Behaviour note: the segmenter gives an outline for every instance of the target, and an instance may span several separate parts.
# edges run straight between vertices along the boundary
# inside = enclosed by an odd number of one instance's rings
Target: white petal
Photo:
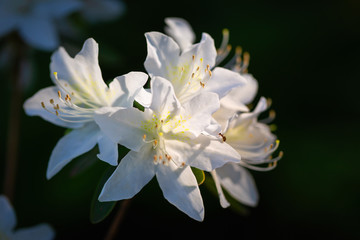
[[[259,198],[257,190],[254,179],[248,171],[244,168],[238,165],[239,164],[229,163],[220,168],[216,169],[217,174],[222,186],[229,192],[229,194],[237,200],[247,205],[252,206],[256,206]]]
[[[137,95],[135,96],[135,100],[144,107],[150,107],[151,102],[152,98],[151,90],[149,89],[147,89],[141,88]]]
[[[123,107],[132,107],[135,97],[143,88],[148,79],[148,75],[144,73],[140,72],[131,72],[121,76],[116,77],[109,85],[109,89],[111,92],[111,97],[115,100],[111,104],[112,106]]]
[[[268,108],[268,107],[266,99],[267,98],[261,97],[258,103],[255,108],[252,112],[247,112],[240,114],[237,120],[236,119],[236,124],[232,124],[234,127],[239,125],[245,121],[256,118],[263,112]]]
[[[220,99],[226,95],[232,88],[237,87],[244,84],[244,79],[240,74],[224,68],[218,67],[212,71],[212,76],[208,82],[205,86],[205,90],[210,92],[214,92],[218,94]]]
[[[159,164],[157,169],[156,176],[159,184],[163,192],[165,198],[172,204],[192,218],[198,221],[203,221],[204,217],[204,208],[202,199],[198,185],[195,177],[190,167],[186,166],[182,168],[177,167],[171,160],[168,165]]]
[[[205,65],[209,64],[210,70],[215,64],[216,56],[217,54],[213,38],[208,34],[203,32],[202,37],[200,42],[189,47],[181,55],[179,62],[185,63],[192,59],[192,56],[195,56],[195,59],[199,59],[202,58]]]
[[[201,135],[197,138],[192,140],[187,140],[183,141],[179,140],[166,140],[166,147],[169,154],[175,161],[180,162],[184,162],[188,165],[198,168],[205,171],[210,171],[214,169],[222,166],[228,162],[239,162],[241,158],[238,152],[225,142],[221,142],[221,140],[217,140]]]
[[[95,115],[95,120],[98,125],[103,133],[109,137],[112,141],[120,144],[132,150],[138,152],[145,143],[143,140],[143,136],[146,132],[141,128],[142,123],[148,119],[150,119],[152,115],[152,111],[147,110],[143,112],[135,108],[129,108],[127,109],[121,109],[113,113],[109,113],[99,114]]]
[[[211,176],[212,176],[215,183],[216,189],[217,189],[220,202],[220,205],[224,208],[226,208],[230,206],[230,204],[225,197],[224,193],[223,192],[222,188],[215,170],[211,171]]]
[[[152,148],[151,145],[143,148],[138,152],[130,151],[120,162],[120,163],[114,172],[110,177],[105,184],[99,197],[99,201],[114,201],[131,198],[136,194],[154,177],[155,173],[155,166],[153,162]]]
[[[5,195],[0,195],[0,232],[3,231],[7,233],[10,233],[15,227],[17,222],[15,213],[11,204]]]
[[[100,68],[98,62],[98,45],[94,39],[90,38],[84,42],[82,50],[73,58],[70,57],[65,50],[61,47],[51,56],[50,71],[50,75],[54,83],[58,84],[53,73],[56,72],[60,82],[66,82],[68,88],[75,92],[75,95],[71,97],[75,100],[79,97],[90,98],[92,102],[102,106],[108,106],[110,100],[106,94],[108,88],[103,80]],[[76,95],[80,93],[80,97]]]
[[[229,123],[229,120],[233,118],[237,112],[237,111],[226,108],[222,106],[221,106],[219,110],[214,113],[213,115],[214,121],[215,119],[217,123],[221,125],[221,128],[224,133],[227,128]],[[218,133],[220,132],[219,130]]]
[[[176,66],[180,53],[180,49],[177,43],[171,38],[159,32],[149,32],[145,34],[147,45],[147,49],[148,53],[144,64],[147,71],[151,77],[156,76],[160,76],[164,77],[167,76],[168,68],[172,66]]]
[[[245,81],[244,85],[234,88],[227,94],[221,99],[221,103],[224,107],[240,111],[243,111],[243,106],[252,102],[257,92],[258,88],[258,83],[256,79],[250,74],[243,74],[242,77],[243,77]]]
[[[15,240],[35,240],[33,239],[40,240],[50,240],[54,239],[55,235],[54,231],[50,225],[46,224],[40,224],[32,227],[19,229],[15,232],[12,239]]]
[[[53,177],[57,173],[67,164],[73,159],[90,150],[96,145],[98,139],[98,135],[100,132],[98,126],[94,123],[89,123],[83,127],[72,131],[68,134],[62,137],[58,142],[52,152],[49,162],[47,172],[47,178],[49,179]]]
[[[33,16],[21,19],[19,27],[20,34],[25,41],[33,47],[48,51],[55,49],[59,44],[59,40],[58,35],[56,31],[54,23],[50,19],[46,18],[42,18]]]
[[[52,104],[50,104],[50,99],[53,99],[55,105],[58,104],[61,109],[67,109],[67,106],[61,102],[58,98],[58,93],[57,93],[59,89],[56,87],[48,87],[43,89],[42,89],[35,94],[30,98],[26,100],[23,106],[26,114],[30,116],[39,116],[45,120],[50,122],[56,125],[69,128],[78,128],[83,126],[83,123],[76,123],[64,121],[57,116],[56,115]],[[45,107],[54,113],[50,113],[43,108],[41,102],[44,102]]]
[[[167,80],[163,78],[159,77],[154,77],[151,81],[152,101],[150,107],[155,113],[160,114],[164,114],[164,119],[169,114],[173,113],[179,109],[180,105],[175,95],[173,87],[171,83]]]
[[[193,136],[193,138],[198,137],[201,132],[210,125],[212,119],[212,115],[219,107],[219,100],[217,94],[208,92],[202,92],[183,105],[185,111],[184,113],[186,122],[172,131],[179,132],[184,131],[184,128],[188,130]]]
[[[165,18],[165,22],[168,26],[165,27],[165,32],[175,40],[179,45],[182,51],[189,47],[194,43],[195,39],[195,34],[190,25],[185,19],[172,17],[173,18]]]
[[[99,159],[110,164],[111,165],[116,166],[118,163],[118,144],[115,142],[114,142],[108,137],[104,135],[101,135],[98,140],[99,153],[97,156]]]

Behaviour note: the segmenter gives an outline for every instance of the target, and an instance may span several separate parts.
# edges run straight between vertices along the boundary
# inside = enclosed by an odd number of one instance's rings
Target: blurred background
[[[130,205],[123,223],[119,228],[117,239],[127,236],[137,237],[145,234],[159,238],[186,237],[228,237],[243,239],[258,239],[266,237],[282,239],[302,239],[306,237],[320,237],[326,239],[355,239],[360,237],[360,208],[359,177],[360,160],[358,152],[360,109],[359,90],[360,72],[358,68],[360,52],[360,2],[355,0],[331,1],[272,2],[263,0],[247,1],[190,1],[184,0],[179,2],[161,1],[123,1],[127,7],[122,15],[112,21],[89,24],[79,21],[76,15],[69,16],[82,29],[78,38],[61,37],[61,44],[74,56],[88,37],[93,37],[100,45],[99,59],[104,79],[108,80],[131,71],[145,71],[143,65],[147,53],[144,33],[148,31],[164,31],[164,17],[182,17],[190,22],[199,40],[202,32],[210,33],[219,47],[222,37],[222,29],[227,28],[230,32],[230,44],[235,47],[239,45],[251,55],[249,70],[259,82],[259,91],[257,99],[261,96],[270,97],[273,102],[272,108],[276,111],[276,133],[280,140],[280,148],[285,154],[275,170],[266,173],[252,171],[260,194],[260,202],[257,208],[246,208],[246,214],[240,214],[230,209],[222,209],[217,198],[204,185],[200,185],[205,205],[205,220],[201,223],[194,221],[168,203],[163,197],[160,189],[154,180],[135,196]],[[15,193],[13,202],[18,218],[18,227],[30,226],[43,222],[49,222],[56,231],[56,239],[103,239],[117,210],[113,211],[105,220],[97,224],[92,224],[89,219],[90,205],[96,187],[107,165],[99,161],[77,175],[72,175],[74,168],[84,162],[77,158],[52,179],[48,181],[45,176],[48,160],[52,149],[65,130],[37,117],[29,117],[21,110],[19,150]],[[2,186],[7,140],[12,87],[9,80],[9,63],[3,59],[0,73],[2,88],[0,99],[3,109],[0,115],[0,182]],[[49,75],[50,52],[29,49],[27,54],[31,60],[31,76],[22,97],[22,102],[42,88],[52,85]],[[0,47],[5,46],[7,38],[2,38]]]

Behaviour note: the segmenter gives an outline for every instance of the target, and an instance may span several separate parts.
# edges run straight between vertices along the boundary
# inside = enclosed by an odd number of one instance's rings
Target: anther
[[[209,75],[211,78],[212,74],[211,70],[207,70],[209,71]]]
[[[156,138],[153,142],[153,147],[156,148],[158,144],[158,140],[157,142]]]
[[[241,55],[242,53],[242,47],[241,46],[237,46],[235,50],[235,54],[237,55]]]
[[[250,54],[248,52],[244,52],[243,56],[244,60],[244,65],[248,66],[249,64],[250,58]]]
[[[205,84],[200,81],[201,88],[202,86],[204,89],[205,85]]]
[[[61,93],[62,92],[58,91],[58,97],[61,98]]]
[[[143,135],[143,140],[146,140],[146,134]]]
[[[41,106],[45,109],[46,108],[44,102],[41,102]]]
[[[194,78],[194,73],[192,73],[191,78]]]
[[[192,60],[195,60],[195,55],[192,55]]]
[[[52,99],[50,99],[50,104],[54,104],[54,100]]]
[[[219,133],[219,135],[222,139],[224,143],[226,141],[226,137],[221,133]]]

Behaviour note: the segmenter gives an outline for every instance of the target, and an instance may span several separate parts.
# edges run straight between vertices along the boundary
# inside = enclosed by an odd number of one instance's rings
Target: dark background
[[[281,149],[285,153],[277,168],[269,173],[253,172],[260,194],[260,202],[257,208],[248,208],[248,216],[239,215],[230,209],[221,209],[217,199],[205,187],[201,186],[205,207],[205,220],[201,223],[194,221],[168,203],[154,180],[133,199],[118,234],[118,239],[141,236],[166,238],[198,236],[203,238],[221,236],[239,239],[258,239],[266,237],[284,239],[302,239],[306,237],[317,237],[327,239],[355,239],[360,237],[360,215],[359,138],[360,101],[358,96],[360,76],[358,68],[360,51],[360,4],[357,0],[334,1],[233,1],[227,0],[209,1],[125,1],[127,8],[125,15],[113,22],[84,26],[82,38],[70,41],[75,48],[67,49],[76,53],[86,38],[92,37],[99,43],[100,49],[99,57],[104,79],[108,80],[133,70],[144,71],[143,63],[147,54],[144,33],[148,31],[163,31],[165,17],[173,16],[185,18],[190,22],[199,40],[202,32],[208,32],[220,46],[222,28],[230,29],[230,44],[242,46],[251,56],[249,71],[259,82],[259,96],[272,97],[273,107],[277,114],[275,121]],[[107,165],[99,161],[82,173],[74,177],[69,177],[71,171],[78,161],[74,161],[48,182],[45,177],[46,167],[52,149],[65,130],[35,117],[28,117],[22,112],[17,185],[14,204],[17,214],[19,227],[31,226],[43,222],[49,222],[56,230],[58,239],[102,239],[114,216],[115,211],[100,224],[91,224],[89,220],[90,203],[96,185]],[[41,88],[52,85],[49,75],[50,52],[31,51],[34,73],[30,84],[25,93],[24,99],[28,98]],[[3,108],[0,119],[0,168],[4,169],[4,162],[11,87],[6,78],[2,80],[3,85],[0,97]],[[7,76],[6,69],[1,69],[2,76]]]

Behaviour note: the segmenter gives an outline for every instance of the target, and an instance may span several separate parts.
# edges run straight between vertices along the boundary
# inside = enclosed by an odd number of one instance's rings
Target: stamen
[[[155,138],[153,141],[153,148],[156,148],[158,144],[158,142]]]
[[[192,60],[195,60],[195,55],[192,55]]]
[[[219,133],[219,135],[222,139],[223,143],[224,142],[226,141],[226,137],[221,133]]]

